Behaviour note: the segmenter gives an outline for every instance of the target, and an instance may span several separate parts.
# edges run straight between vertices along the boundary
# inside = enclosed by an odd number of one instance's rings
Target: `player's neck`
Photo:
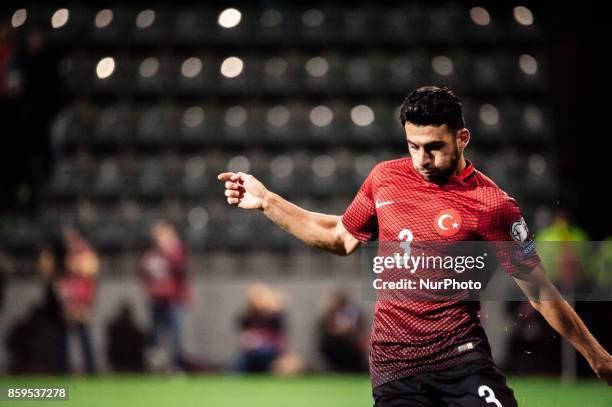
[[[457,167],[454,175],[458,175],[466,168],[467,164],[464,156],[462,154],[459,160]]]

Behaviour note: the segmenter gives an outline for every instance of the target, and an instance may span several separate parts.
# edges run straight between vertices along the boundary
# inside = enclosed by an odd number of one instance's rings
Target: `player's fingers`
[[[239,185],[230,181],[226,181],[225,184],[225,188],[228,189],[238,189]]]
[[[218,174],[218,180],[225,181],[230,180],[233,175],[235,175],[235,173],[231,172],[224,172],[226,173],[222,173]]]
[[[238,198],[228,197],[227,200],[228,204],[233,205],[237,204],[239,203],[239,199]]]
[[[240,196],[240,192],[235,190],[226,189],[225,192],[225,196],[228,197],[238,197]]]
[[[249,176],[250,175],[242,172],[238,172],[237,174],[236,172],[232,178],[233,182],[237,180],[242,182],[246,181]]]

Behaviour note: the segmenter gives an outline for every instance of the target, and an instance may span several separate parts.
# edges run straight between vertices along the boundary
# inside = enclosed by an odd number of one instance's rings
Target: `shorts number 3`
[[[497,407],[503,407],[501,403],[497,400],[493,391],[490,387],[485,385],[481,385],[478,389],[478,395],[481,397],[485,398],[485,402],[488,404],[491,403],[495,405]]]

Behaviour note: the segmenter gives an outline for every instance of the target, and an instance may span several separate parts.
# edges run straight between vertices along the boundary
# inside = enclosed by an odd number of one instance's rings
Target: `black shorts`
[[[514,407],[518,405],[513,392],[507,385],[505,377],[492,361],[485,359],[480,359],[461,364],[444,370],[419,374],[383,384],[373,389],[374,407],[450,406],[455,407]]]

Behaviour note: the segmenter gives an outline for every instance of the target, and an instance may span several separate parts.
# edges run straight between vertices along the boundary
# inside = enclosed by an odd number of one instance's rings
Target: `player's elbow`
[[[335,246],[337,249],[336,254],[343,256],[347,256],[355,252],[359,246],[360,242],[352,236],[346,232],[344,233],[336,234],[335,239]]]

